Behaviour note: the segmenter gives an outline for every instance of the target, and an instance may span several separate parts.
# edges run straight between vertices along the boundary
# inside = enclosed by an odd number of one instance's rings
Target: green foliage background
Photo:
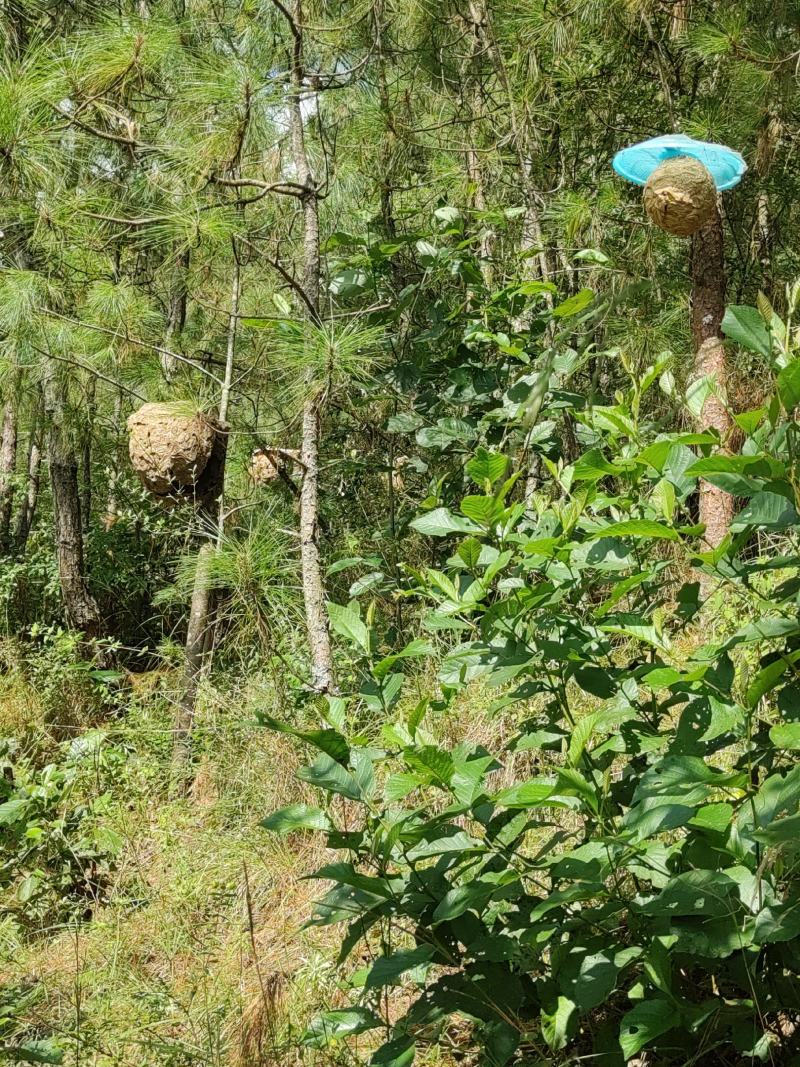
[[[800,812],[798,473],[798,3],[745,0],[343,0],[284,5],[273,0],[13,0],[0,10],[0,394],[17,446],[0,475],[2,646],[0,829],[1,1061],[109,1064],[664,1064],[794,1063],[798,1033],[796,829]],[[736,147],[749,163],[744,181],[725,197],[729,441],[697,424],[714,381],[692,379],[687,246],[646,223],[637,190],[614,177],[609,161],[621,146],[672,130]],[[147,496],[128,465],[125,420],[144,401],[169,400],[214,413],[232,353],[224,519],[215,526],[185,503],[165,510]],[[321,397],[320,537],[339,691],[323,700],[310,691],[297,530],[298,468],[261,487],[247,473],[254,448],[299,448],[303,403]],[[176,797],[168,766],[199,541],[210,541],[214,636],[195,721],[196,792]],[[88,644],[65,626],[48,467],[54,426],[77,471],[88,581],[103,621],[103,637]],[[310,322],[303,290],[302,195],[290,141],[291,61],[300,34],[308,72],[299,103],[321,211],[321,316]],[[51,964],[96,944],[102,955],[123,925],[169,953],[169,967],[144,981],[135,947],[125,982]],[[260,937],[287,892],[309,923],[302,954],[265,981]],[[730,538],[709,552],[697,519],[700,478],[736,499]],[[147,882],[159,841],[181,885]],[[38,450],[45,454],[29,534],[22,527]],[[299,880],[316,869],[323,896],[306,908]],[[239,976],[221,962],[226,952],[249,962]],[[203,809],[204,774],[216,799]]]

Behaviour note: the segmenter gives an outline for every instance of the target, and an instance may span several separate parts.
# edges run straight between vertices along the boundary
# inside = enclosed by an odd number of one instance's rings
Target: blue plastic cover
[[[613,168],[623,178],[638,185],[644,185],[654,170],[665,160],[678,156],[691,156],[703,163],[713,176],[717,189],[721,191],[732,188],[740,181],[746,169],[746,164],[741,154],[725,146],[696,140],[686,135],[674,134],[656,137],[626,148],[617,153],[613,160]]]

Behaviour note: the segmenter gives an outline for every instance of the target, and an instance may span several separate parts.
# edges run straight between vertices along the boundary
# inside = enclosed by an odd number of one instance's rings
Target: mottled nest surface
[[[714,217],[717,205],[717,191],[713,177],[703,164],[691,157],[678,157],[664,161],[654,170],[645,186],[643,195],[645,210],[652,221],[663,230],[675,236],[688,236],[699,230]]]
[[[222,427],[214,418],[188,408],[185,404],[165,403],[150,403],[144,405],[128,418],[130,459],[142,482],[150,492],[159,497],[194,493],[200,489],[203,476],[215,451],[224,435]]]

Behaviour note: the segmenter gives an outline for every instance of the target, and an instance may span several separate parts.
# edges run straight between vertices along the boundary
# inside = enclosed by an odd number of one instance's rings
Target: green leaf
[[[800,403],[800,358],[796,358],[780,371],[777,381],[778,393],[784,408],[790,416]]]
[[[763,697],[775,687],[785,672],[791,668],[800,658],[800,648],[772,661],[760,670],[746,692],[746,703],[749,708],[754,708]]]
[[[734,519],[730,529],[735,532],[742,530],[749,526],[754,526],[769,530],[778,531],[800,524],[800,517],[793,503],[785,497],[773,492],[764,491],[756,493],[742,510]]]
[[[466,465],[467,472],[474,482],[481,486],[487,482],[492,484],[505,476],[508,466],[508,459],[505,455],[491,452],[483,448],[478,448],[474,457]]]
[[[469,495],[462,499],[460,507],[463,514],[469,519],[485,527],[491,527],[500,522],[504,517],[506,510],[502,503],[494,497],[488,496]]]
[[[723,872],[713,870],[699,869],[686,872],[672,878],[658,896],[640,907],[644,914],[654,916],[660,915],[681,916],[695,915],[726,916],[731,914],[738,896],[737,882]]]
[[[541,1022],[542,1034],[547,1044],[552,1051],[559,1051],[566,1047],[570,1034],[571,1025],[577,1010],[576,1004],[566,996],[559,995],[555,1009],[549,1013],[543,1008],[541,1012]]]
[[[339,794],[354,800],[362,800],[362,791],[354,776],[337,762],[328,756],[321,756],[314,764],[299,771],[297,776],[302,780],[332,793]]]
[[[269,728],[281,733],[293,736],[311,745],[331,757],[344,766],[348,764],[350,756],[350,748],[344,736],[337,730],[330,728],[319,730],[304,731],[294,729],[266,714],[261,713],[258,720]]]
[[[374,1052],[370,1060],[370,1067],[411,1067],[414,1061],[416,1046],[413,1038],[409,1036],[400,1036],[384,1044]]]
[[[515,809],[523,809],[540,806],[549,806],[562,807],[569,806],[563,797],[553,797],[557,785],[553,780],[535,779],[508,788],[495,795],[494,802],[503,807]]]
[[[381,1019],[372,1012],[360,1007],[334,1010],[326,1012],[314,1019],[300,1039],[303,1045],[314,1048],[323,1048],[335,1040],[373,1030],[383,1025]]]
[[[319,808],[299,803],[285,807],[274,812],[260,823],[264,828],[282,835],[298,830],[312,830],[327,831],[331,829],[331,824],[326,814]]]
[[[445,507],[441,507],[417,517],[409,525],[421,534],[434,537],[445,536],[456,533],[480,533],[480,527],[466,519],[455,515]]]
[[[384,677],[397,661],[406,659],[426,657],[433,654],[435,650],[430,642],[418,638],[411,641],[399,653],[394,653],[378,661],[372,668],[373,675],[379,679]]]
[[[640,519],[634,519],[612,523],[598,530],[594,531],[589,535],[590,539],[594,539],[607,536],[641,538],[676,541],[680,539],[678,533],[672,528],[654,520]]]
[[[750,456],[728,456],[716,455],[698,460],[685,472],[690,476],[698,476],[734,495],[749,496],[760,491],[763,487],[764,480],[771,478],[781,473],[781,464],[771,464],[765,460]]]
[[[432,925],[451,920],[463,914],[469,910],[481,911],[488,901],[491,895],[497,887],[494,883],[487,884],[476,880],[449,890],[440,901],[433,914]]]
[[[7,1050],[11,1055],[11,1062],[16,1063],[47,1064],[61,1065],[64,1061],[64,1052],[56,1046],[54,1039],[24,1041],[20,1044],[16,1044],[7,1049],[0,1046],[0,1059],[4,1058]]]
[[[772,727],[769,732],[770,739],[777,748],[788,750],[800,750],[800,722],[794,722],[792,723],[779,724]]]
[[[454,773],[454,764],[452,756],[447,752],[432,745],[405,749],[404,756],[405,760],[411,770],[424,775],[429,782],[434,781],[442,785],[448,785]]]
[[[751,351],[768,358],[771,353],[771,343],[770,334],[758,310],[752,306],[742,305],[732,305],[727,308],[721,325],[723,333],[732,340]]]
[[[759,841],[773,847],[790,846],[790,852],[796,852],[800,847],[800,813],[774,821],[767,827],[753,832],[752,836]]]
[[[413,949],[397,951],[387,956],[380,957],[374,962],[367,975],[364,989],[381,988],[385,986],[398,984],[398,979],[408,971],[430,962],[435,954],[435,949],[429,945],[420,945]]]
[[[370,634],[369,629],[361,619],[359,613],[355,608],[341,605],[331,602],[327,602],[326,607],[333,630],[366,652],[370,651]]]
[[[619,1040],[624,1056],[629,1059],[652,1041],[678,1024],[680,1020],[676,1005],[671,1001],[660,998],[642,1001],[624,1015],[621,1024]]]
[[[469,537],[458,546],[457,555],[469,570],[474,570],[478,565],[481,557],[482,545],[476,538]]]
[[[521,1036],[519,1029],[504,1021],[500,1020],[484,1027],[482,1036],[485,1067],[504,1067],[515,1053],[520,1043]]]
[[[24,821],[27,815],[31,802],[29,798],[25,797],[15,797],[0,805],[0,826],[11,825],[16,822]]]
[[[564,318],[573,316],[584,310],[592,301],[594,297],[592,289],[584,288],[560,304],[553,308],[552,314],[557,318]]]
[[[619,474],[622,468],[608,461],[599,449],[594,448],[584,454],[575,462],[573,470],[573,481],[597,481],[609,475]]]

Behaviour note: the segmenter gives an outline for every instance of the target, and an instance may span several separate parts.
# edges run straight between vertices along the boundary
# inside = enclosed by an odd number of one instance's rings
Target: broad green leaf
[[[502,1020],[483,1027],[483,1050],[485,1067],[505,1067],[519,1046],[521,1038],[520,1029]]]
[[[620,474],[621,468],[607,460],[599,449],[595,448],[581,456],[574,464],[573,481],[597,481],[609,475]]]
[[[389,985],[397,984],[402,975],[415,968],[430,962],[436,952],[431,945],[421,945],[413,949],[395,951],[391,955],[379,957],[373,964],[368,973],[365,983],[365,989],[379,988]]]
[[[427,776],[427,781],[434,781],[444,785],[448,785],[454,773],[454,764],[452,756],[444,750],[432,745],[415,748],[409,748],[405,750],[404,755],[405,761],[413,772]]]
[[[497,887],[494,883],[483,883],[479,879],[449,890],[440,901],[433,914],[432,925],[451,920],[463,914],[468,910],[481,911]]]
[[[392,654],[378,661],[372,668],[373,675],[377,678],[383,678],[398,660],[426,657],[433,654],[435,650],[430,642],[418,638],[408,643],[400,652]]]
[[[653,916],[658,915],[682,916],[693,915],[727,916],[731,914],[738,895],[738,888],[735,880],[723,872],[712,870],[698,869],[674,876],[657,897],[640,907],[644,914]]]
[[[674,1027],[681,1021],[676,1004],[672,1001],[659,998],[641,1001],[623,1017],[620,1030],[619,1041],[624,1056],[629,1060],[658,1037]]]
[[[785,367],[779,373],[777,381],[778,393],[784,408],[790,416],[800,404],[800,358],[796,357]]]
[[[460,506],[461,511],[466,517],[482,526],[490,527],[502,521],[506,511],[504,505],[494,497],[488,496],[469,495],[462,499]]]
[[[765,491],[756,493],[734,519],[730,528],[734,532],[742,530],[749,526],[753,526],[769,530],[778,531],[800,524],[800,517],[793,503],[783,496],[773,492]]]
[[[634,519],[611,523],[592,533],[588,536],[592,539],[606,536],[640,538],[659,540],[679,540],[679,534],[671,527],[654,520],[642,519]]]
[[[259,717],[259,721],[271,729],[300,739],[318,749],[346,767],[350,757],[350,748],[344,736],[338,731],[330,728],[326,729],[305,731],[292,728],[269,715],[262,713]]]
[[[370,1060],[370,1067],[410,1067],[414,1063],[416,1046],[413,1038],[409,1036],[401,1036],[384,1044],[374,1052]]]
[[[457,555],[469,570],[475,570],[479,563],[481,555],[482,547],[481,543],[475,538],[470,537],[463,541],[459,546],[457,550]]]
[[[770,334],[759,312],[755,307],[744,305],[731,305],[726,310],[722,323],[722,330],[725,335],[735,342],[760,355],[769,358],[771,351],[771,343]]]
[[[303,1045],[314,1048],[323,1048],[335,1040],[373,1030],[382,1025],[381,1019],[372,1012],[359,1007],[327,1011],[314,1019],[300,1039]]]
[[[746,695],[746,703],[749,708],[755,707],[761,699],[777,685],[782,676],[800,660],[800,649],[799,649],[773,660],[760,670],[748,688]]]
[[[353,800],[360,800],[362,796],[362,791],[355,777],[347,770],[329,756],[321,756],[315,763],[298,771],[298,778],[329,792],[342,795]]]
[[[593,291],[587,288],[580,290],[574,295],[555,307],[552,313],[556,318],[566,318],[577,314],[584,310],[592,301],[594,297]]]
[[[326,814],[319,808],[298,803],[276,811],[261,822],[262,826],[268,830],[284,835],[297,830],[313,830],[326,831],[331,829],[331,824]]]
[[[355,608],[327,602],[326,607],[333,630],[337,633],[358,646],[367,653],[370,648],[370,636],[369,629],[361,619],[359,613]]]
[[[565,996],[559,994],[555,1008],[552,1012],[548,1012],[543,1008],[541,1012],[541,1022],[542,1034],[549,1048],[553,1051],[559,1051],[566,1047],[570,1035],[572,1022],[577,1010],[576,1004]]]
[[[479,526],[465,518],[455,515],[446,508],[441,507],[419,516],[411,521],[410,525],[421,534],[435,537],[446,536],[456,533],[481,533]]]
[[[800,750],[800,722],[777,724],[770,729],[769,736],[774,745],[778,748],[789,750]]]
[[[487,482],[492,484],[505,476],[508,466],[508,459],[505,455],[491,452],[483,448],[476,450],[475,457],[467,463],[466,469],[473,481],[482,486]]]
[[[787,847],[790,852],[795,853],[800,847],[800,814],[795,814],[775,821],[765,828],[753,832],[752,836],[762,843],[772,847]]]
[[[0,1060],[4,1059],[7,1053],[9,1057],[8,1063],[44,1064],[59,1065],[64,1063],[64,1052],[59,1048],[53,1039],[23,1041],[18,1044],[14,1043],[9,1047],[0,1047]]]

